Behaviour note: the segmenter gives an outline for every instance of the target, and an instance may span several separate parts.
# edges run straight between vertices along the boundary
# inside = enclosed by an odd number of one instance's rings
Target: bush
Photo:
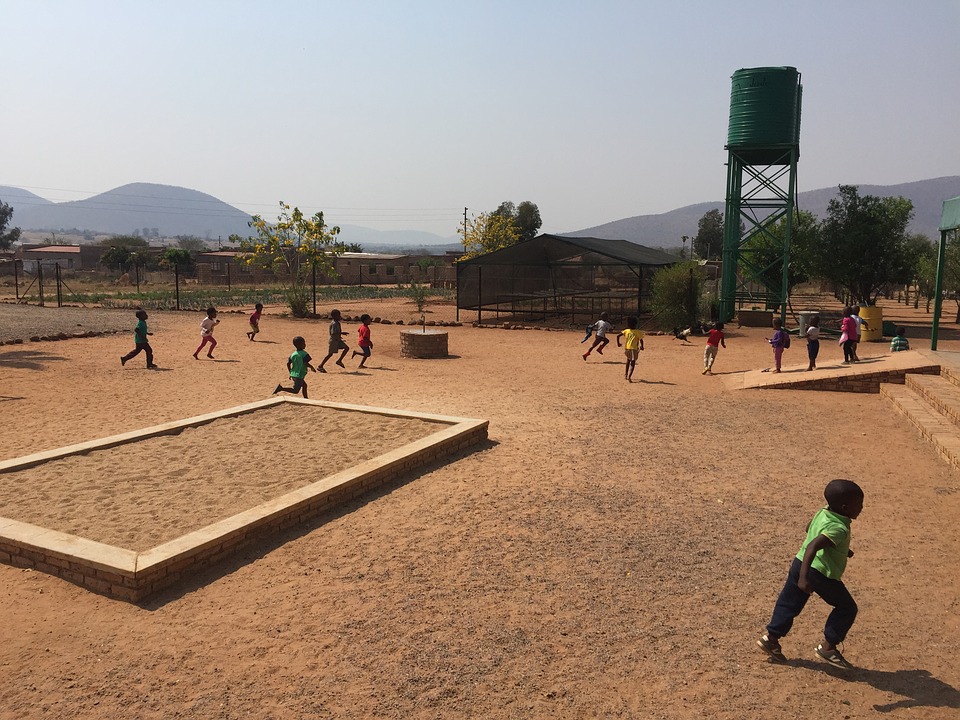
[[[696,262],[684,262],[659,270],[653,277],[653,294],[652,307],[655,318],[660,328],[665,330],[690,327],[699,321],[705,311],[703,293],[706,277],[702,267]]]

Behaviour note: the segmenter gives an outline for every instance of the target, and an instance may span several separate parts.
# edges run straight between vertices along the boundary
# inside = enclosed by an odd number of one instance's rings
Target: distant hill
[[[83,200],[59,203],[51,203],[35,196],[24,197],[9,193],[16,188],[0,188],[0,198],[14,207],[13,224],[24,230],[49,231],[57,232],[73,228],[101,233],[130,234],[141,228],[156,228],[162,236],[193,235],[208,239],[225,238],[234,233],[247,236],[249,215],[205,193],[179,187],[146,183],[132,183]]]
[[[682,246],[681,236],[695,237],[698,231],[698,222],[707,211],[715,209],[724,211],[723,200],[686,206],[663,214],[636,216],[564,234],[612,239],[626,239],[646,246],[670,248]],[[902,196],[911,200],[914,206],[914,217],[909,227],[910,232],[921,233],[933,240],[939,239],[939,223],[943,200],[960,196],[960,175],[887,186],[859,184],[860,195],[889,196]],[[825,217],[829,201],[837,196],[838,188],[832,187],[798,193],[797,204],[799,209],[810,212],[820,218]]]

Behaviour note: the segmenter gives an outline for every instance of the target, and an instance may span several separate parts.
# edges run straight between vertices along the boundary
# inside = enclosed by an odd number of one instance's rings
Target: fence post
[[[139,265],[135,260],[134,265],[135,275],[135,279],[138,295],[140,292],[140,282],[139,269]]]
[[[175,283],[176,310],[180,311],[180,303],[179,280],[179,264],[175,263],[174,262]]]
[[[312,288],[313,310],[313,314],[315,317],[317,313],[316,300],[316,263],[315,260],[312,264]]]
[[[42,268],[42,262],[39,260],[37,260],[37,270],[39,290],[39,306],[43,307],[44,305],[43,283]]]
[[[19,278],[17,269],[17,265],[18,261],[22,265],[22,260],[15,259],[13,264],[14,268],[15,282],[15,288],[16,298],[19,304],[20,297],[19,294]]]
[[[230,264],[229,261],[226,265],[226,275],[228,291],[232,290],[231,289],[231,275]]]
[[[57,308],[62,308],[61,272],[59,262],[55,262],[55,267],[56,290],[57,302]]]

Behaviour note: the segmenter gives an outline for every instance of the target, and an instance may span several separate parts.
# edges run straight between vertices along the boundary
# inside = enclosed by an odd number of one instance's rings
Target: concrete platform
[[[754,370],[726,378],[728,386],[734,389],[776,389],[879,393],[881,383],[903,384],[905,376],[912,373],[934,375],[939,375],[943,362],[955,363],[960,373],[960,357],[943,360],[936,352],[912,350],[873,357],[867,357],[857,363],[846,365],[836,362],[822,364],[812,371],[806,371],[806,360],[801,364],[784,364],[780,373],[761,370]]]

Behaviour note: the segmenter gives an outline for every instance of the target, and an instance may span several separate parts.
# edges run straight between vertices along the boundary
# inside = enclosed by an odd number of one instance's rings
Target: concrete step
[[[941,365],[941,376],[956,386],[960,387],[960,372],[956,369],[952,368],[947,364]]]
[[[907,375],[905,379],[905,385],[919,395],[932,407],[960,429],[960,387],[943,376],[933,375]]]
[[[960,428],[944,415],[939,412],[919,394],[908,385],[880,384],[880,394],[890,401],[899,412],[907,418],[934,447],[940,456],[955,468],[960,470]]]

